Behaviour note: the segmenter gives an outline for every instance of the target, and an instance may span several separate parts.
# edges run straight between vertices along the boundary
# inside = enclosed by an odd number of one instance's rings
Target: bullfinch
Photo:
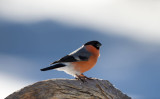
[[[54,62],[49,65],[51,66],[41,69],[41,71],[45,71],[49,70],[54,69],[61,71],[63,71],[73,76],[77,79],[82,81],[83,82],[87,80],[85,79],[92,79],[90,78],[89,78],[83,75],[83,73],[89,70],[96,64],[97,60],[100,55],[99,49],[100,51],[100,47],[102,44],[98,41],[90,41],[86,43],[76,50],[69,54],[56,61],[54,61]]]

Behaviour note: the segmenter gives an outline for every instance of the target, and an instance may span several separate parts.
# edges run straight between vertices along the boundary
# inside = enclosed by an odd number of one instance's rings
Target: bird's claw
[[[87,80],[94,80],[90,77],[87,77],[82,74],[80,75],[76,75],[76,78],[74,79],[81,80],[83,83],[88,81],[85,80],[89,79]]]

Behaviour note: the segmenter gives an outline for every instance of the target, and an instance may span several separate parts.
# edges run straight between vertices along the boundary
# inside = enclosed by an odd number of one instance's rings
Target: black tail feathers
[[[41,69],[41,71],[45,71],[58,68],[66,66],[67,65],[61,64],[55,64],[52,66]]]

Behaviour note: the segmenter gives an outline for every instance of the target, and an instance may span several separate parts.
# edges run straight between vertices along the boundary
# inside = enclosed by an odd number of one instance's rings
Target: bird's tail
[[[41,71],[45,71],[58,68],[66,66],[65,64],[56,64],[52,65],[52,66],[41,69]]]

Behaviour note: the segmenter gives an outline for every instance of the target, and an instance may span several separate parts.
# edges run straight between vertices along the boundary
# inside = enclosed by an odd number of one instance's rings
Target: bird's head
[[[92,45],[93,46],[97,49],[99,49],[102,44],[98,41],[90,41],[86,43],[85,42],[84,46],[88,45]]]

